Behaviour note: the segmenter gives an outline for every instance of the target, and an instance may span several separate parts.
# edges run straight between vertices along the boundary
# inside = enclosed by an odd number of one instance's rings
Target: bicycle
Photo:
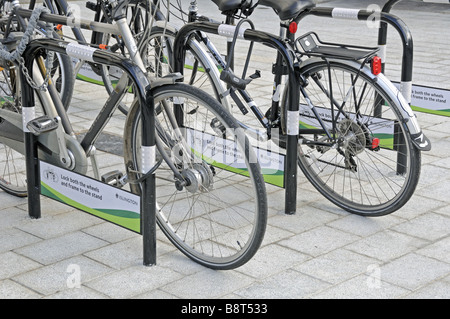
[[[25,196],[29,188],[36,187],[27,178],[24,160],[24,131],[33,132],[37,141],[31,144],[38,149],[39,159],[56,166],[84,175],[88,167],[88,158],[94,156],[95,142],[131,85],[128,76],[132,79],[137,97],[131,107],[125,123],[124,136],[124,152],[125,174],[117,180],[115,186],[141,194],[141,181],[151,172],[156,174],[157,206],[156,218],[158,225],[171,242],[187,256],[202,265],[215,269],[231,269],[246,263],[256,252],[263,239],[267,216],[267,202],[259,166],[247,138],[230,114],[221,107],[216,100],[199,90],[176,82],[181,79],[176,74],[157,79],[153,77],[149,80],[140,67],[124,57],[104,50],[53,39],[35,39],[25,47],[26,69],[31,70],[34,61],[48,50],[93,62],[122,68],[125,72],[81,142],[77,140],[64,109],[56,110],[50,99],[36,100],[30,88],[22,92],[23,99],[30,104],[8,109],[0,106],[0,175],[0,189],[17,196]],[[147,103],[148,95],[154,100],[155,134],[156,146],[148,147],[143,145],[141,104]],[[113,32],[112,25],[80,20],[80,25],[99,32]],[[39,20],[68,25],[71,19],[43,12]],[[30,19],[29,28],[35,11],[17,8],[14,14]],[[33,73],[33,78],[22,72],[21,81],[39,81]],[[231,156],[226,156],[227,151],[235,149]],[[19,68],[16,62],[11,61],[15,68]],[[25,33],[23,40],[32,35]],[[34,93],[39,97],[39,92],[34,88]]]
[[[421,130],[416,118],[405,99],[385,76],[380,73],[380,59],[376,57],[378,48],[373,48],[322,42],[314,32],[295,37],[297,22],[315,6],[312,2],[292,0],[281,3],[270,0],[251,1],[243,0],[212,0],[226,17],[226,23],[221,24],[197,13],[196,1],[191,1],[188,15],[189,21],[175,33],[160,36],[166,44],[164,54],[171,71],[182,72],[188,69],[190,83],[196,83],[192,76],[198,75],[205,79],[206,87],[230,110],[249,135],[260,141],[271,139],[287,149],[286,162],[286,212],[295,212],[296,181],[291,177],[296,175],[295,162],[309,181],[322,195],[338,206],[351,213],[367,216],[381,216],[394,212],[404,205],[413,194],[418,182],[420,173],[421,151],[428,151],[432,146]],[[237,39],[266,45],[277,50],[277,59],[272,68],[274,75],[273,103],[266,112],[261,111],[245,88],[252,81],[256,81],[258,74],[246,77],[251,48],[244,64],[243,77],[236,76],[229,64]],[[257,5],[273,8],[280,18],[280,37],[256,30],[248,19]],[[233,39],[225,61],[212,43],[207,34],[219,35]],[[249,126],[246,115],[250,111],[256,116],[260,127]],[[186,67],[185,58],[193,55],[195,62]],[[297,135],[298,142],[286,142],[292,134]],[[283,78],[287,75],[288,89],[283,90]],[[243,18],[236,26],[227,23]],[[336,14],[345,14],[344,10],[335,9]],[[288,148],[296,149],[294,157]],[[291,77],[296,77],[298,84],[292,81]],[[296,95],[290,90],[297,87]],[[217,64],[222,71],[217,71]]]

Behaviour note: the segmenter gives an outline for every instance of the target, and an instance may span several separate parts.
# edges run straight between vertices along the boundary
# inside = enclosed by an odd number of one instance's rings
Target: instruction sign
[[[411,94],[411,107],[414,111],[444,116],[450,116],[450,90],[443,89],[417,85],[412,85]],[[398,88],[400,87],[399,83],[393,83]]]
[[[413,85],[412,87],[411,106],[413,110],[423,112],[440,115],[446,116],[450,116],[450,90],[446,90],[433,88],[422,86]]]
[[[92,70],[91,66],[87,63],[83,63],[78,72],[76,78],[83,81],[92,83],[100,85],[104,85],[101,75],[97,74]],[[78,60],[74,58],[72,60],[74,66],[75,66]]]
[[[201,154],[201,159],[211,165],[242,175],[249,176],[245,160],[234,140],[223,138],[190,128],[186,128],[186,138],[190,148],[194,153]],[[256,160],[259,162],[265,182],[280,187],[284,187],[284,169],[285,155],[262,148],[254,147],[255,158],[249,158],[249,161]]]
[[[140,233],[140,197],[136,195],[101,182],[83,175],[78,174],[41,161],[40,164],[41,194],[45,196],[86,212],[123,227],[136,232]]]

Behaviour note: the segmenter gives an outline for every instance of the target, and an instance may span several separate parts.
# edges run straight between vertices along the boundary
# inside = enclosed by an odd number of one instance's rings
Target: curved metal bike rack
[[[95,49],[85,46],[85,50],[89,53],[86,58],[96,63],[111,65],[122,69],[134,83],[137,89],[136,94],[140,102],[143,121],[149,125],[142,125],[143,147],[156,148],[155,132],[154,103],[152,94],[147,77],[139,68],[129,60],[123,57],[103,50]],[[156,261],[156,211],[155,188],[155,173],[148,175],[142,183],[143,191],[141,198],[141,232],[143,236],[144,256],[143,265],[154,265]],[[40,194],[40,173],[38,153],[37,137],[25,128],[27,123],[24,123],[25,147],[27,170],[28,204],[29,216],[36,219],[41,217]],[[68,42],[52,39],[38,39],[30,42],[24,54],[25,66],[28,70],[32,69],[33,62],[40,51],[44,49],[67,55]],[[34,92],[21,71],[22,99],[24,112],[34,106]]]
[[[389,13],[392,7],[401,0],[389,0],[384,6],[379,14],[380,24],[378,39],[378,44],[383,65],[383,73],[385,69],[385,54],[386,50],[388,25],[391,25],[398,33],[403,45],[401,76],[401,86],[400,91],[408,102],[409,104],[411,101],[412,78],[413,68],[413,40],[412,35],[407,25],[398,17]],[[315,7],[308,11],[306,11],[296,19],[297,24],[304,18],[310,15],[320,17],[354,20],[365,21],[373,17],[374,12],[366,10],[325,7]]]
[[[288,110],[288,114],[298,115],[299,109],[299,96],[300,89],[299,76],[296,76],[297,72],[293,59],[292,53],[287,49],[282,40],[278,37],[268,33],[249,29],[247,29],[241,33],[240,38],[248,41],[261,43],[277,50],[286,63],[289,77],[289,87],[298,89],[289,90],[289,100],[293,102],[289,104]],[[291,123],[295,123],[295,129],[289,130],[288,128],[286,151],[285,168],[285,210],[286,214],[295,214],[297,201],[297,157],[298,129],[298,120],[295,122],[295,116]],[[184,45],[191,34],[196,31],[201,31],[213,34],[220,34],[219,29],[220,25],[216,23],[206,22],[197,22],[184,25],[178,32],[174,42],[174,72],[183,72],[185,55],[184,49]]]

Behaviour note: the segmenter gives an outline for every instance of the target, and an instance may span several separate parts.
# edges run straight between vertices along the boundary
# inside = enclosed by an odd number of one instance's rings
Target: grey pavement
[[[450,298],[450,180],[450,118],[423,113],[417,113],[418,120],[433,145],[432,151],[422,153],[422,174],[417,190],[409,202],[397,212],[384,217],[366,218],[349,214],[339,209],[318,194],[312,186],[305,184],[298,189],[297,215],[283,215],[284,190],[267,185],[269,209],[268,225],[263,245],[253,259],[238,269],[226,271],[214,271],[203,267],[188,259],[166,240],[161,232],[157,229],[157,266],[149,267],[142,266],[142,236],[77,210],[42,197],[42,218],[34,221],[28,217],[27,199],[13,197],[0,191],[0,298],[114,298],[174,298],[243,299],[384,298],[395,299]],[[450,90],[450,42],[447,34],[450,29],[450,4],[426,4],[418,1],[403,1],[391,11],[403,19],[413,33],[415,53],[414,83]],[[360,22],[314,18],[307,18],[300,27],[301,31],[316,30],[323,39],[348,43],[375,44],[377,31]],[[81,132],[93,117],[102,88],[78,81],[69,115]],[[401,47],[395,32],[389,31],[387,75],[395,80],[399,80]],[[257,8],[253,18],[257,27],[277,33],[276,15],[269,9]],[[370,4],[384,2],[371,0],[367,1],[324,1],[320,5],[365,8]],[[100,153],[100,164],[106,169],[121,162],[113,154]],[[200,10],[210,15],[220,16],[211,1],[199,0]],[[123,118],[119,115],[114,117],[108,128],[113,133],[120,132]],[[257,49],[254,55],[261,54],[261,66],[270,76],[270,64],[266,63],[267,53]],[[267,103],[270,99],[270,89],[258,97]],[[79,273],[81,280],[78,285],[76,279]]]

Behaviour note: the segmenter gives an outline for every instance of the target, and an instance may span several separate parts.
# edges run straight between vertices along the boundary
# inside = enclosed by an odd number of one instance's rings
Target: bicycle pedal
[[[261,71],[259,70],[255,70],[255,73],[249,76],[249,78],[253,79],[257,79],[261,77]]]
[[[95,12],[95,10],[96,12],[98,7],[96,3],[89,1],[87,2],[86,3],[86,8],[87,8]]]
[[[107,173],[101,176],[101,181],[109,185],[114,186],[122,186],[122,185],[121,181],[123,177],[123,173],[117,170],[115,170]]]
[[[38,136],[44,133],[47,133],[54,130],[58,128],[59,118],[53,118],[53,119],[46,115],[39,117],[32,120],[28,122],[26,126],[30,132],[37,136]]]

